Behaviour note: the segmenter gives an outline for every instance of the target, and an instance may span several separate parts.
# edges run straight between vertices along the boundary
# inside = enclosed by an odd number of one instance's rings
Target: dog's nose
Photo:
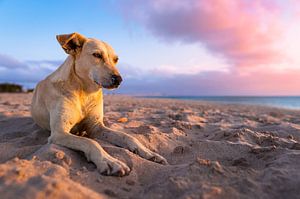
[[[122,77],[119,75],[112,75],[111,80],[113,85],[120,85],[120,84],[122,81]]]

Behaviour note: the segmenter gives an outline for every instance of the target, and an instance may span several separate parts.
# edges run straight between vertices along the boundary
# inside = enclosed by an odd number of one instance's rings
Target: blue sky
[[[185,1],[175,0],[140,1],[134,0],[111,1],[93,0],[82,1],[78,0],[53,0],[49,1],[17,0],[13,1],[5,0],[0,0],[0,81],[20,83],[30,88],[37,82],[56,69],[66,56],[55,39],[55,35],[65,33],[78,32],[86,36],[101,39],[111,44],[120,58],[119,68],[125,80],[119,92],[124,93],[147,94],[192,95],[259,95],[266,94],[293,95],[300,94],[300,88],[292,85],[300,83],[296,78],[300,70],[299,66],[300,60],[296,59],[298,49],[290,44],[300,44],[295,35],[299,33],[298,29],[293,28],[296,20],[288,20],[299,15],[298,4],[291,0],[286,1],[295,6],[288,6],[267,0],[265,4],[258,0],[254,0],[250,5],[247,0],[230,1],[220,0],[189,0]],[[289,79],[283,86],[274,85],[275,79]],[[291,49],[278,52],[273,46],[281,49]],[[264,27],[262,34],[256,27]],[[210,6],[214,6],[208,11],[203,9]],[[220,16],[221,12],[229,12],[224,16]],[[236,20],[241,15],[244,21]],[[288,54],[288,58],[277,55]],[[258,13],[249,15],[248,11]],[[279,39],[286,42],[278,44]],[[292,13],[289,19],[286,13]],[[279,14],[278,10],[286,14]],[[285,38],[294,38],[289,40]]]
[[[0,4],[0,19],[1,33],[0,41],[1,43],[1,53],[14,57],[22,61],[31,60],[63,60],[66,56],[55,39],[55,35],[65,33],[78,32],[89,37],[98,38],[111,44],[119,55],[123,63],[131,64],[136,66],[149,67],[158,62],[166,62],[173,59],[176,55],[178,49],[182,47],[182,53],[187,50],[190,50],[191,45],[183,46],[175,43],[171,44],[163,43],[148,33],[141,27],[125,22],[111,1],[88,0],[84,1],[77,0],[73,1],[69,0],[60,1],[56,0],[50,1],[35,1],[31,0],[25,1],[14,1],[2,0]],[[195,45],[191,53],[191,57],[200,51]]]
[[[7,54],[13,56],[17,55],[19,59],[25,60],[30,59],[63,59],[65,57],[55,39],[55,35],[62,33],[78,32],[91,37],[104,38],[109,42],[114,42],[118,44],[126,42],[126,39],[121,39],[120,34],[126,34],[127,39],[129,34],[123,30],[124,24],[122,24],[121,18],[117,16],[115,12],[111,13],[107,12],[108,8],[106,8],[104,1],[76,1],[67,0],[61,1],[57,0],[45,1],[39,1],[29,0],[23,1],[19,0],[15,1],[2,0],[0,3],[0,20],[1,30],[1,36],[0,41]]]

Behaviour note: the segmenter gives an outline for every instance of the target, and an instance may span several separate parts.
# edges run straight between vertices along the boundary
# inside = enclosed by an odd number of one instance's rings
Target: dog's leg
[[[130,171],[129,167],[124,163],[112,157],[95,141],[88,138],[82,137],[78,137],[78,136],[67,133],[61,133],[55,132],[53,136],[52,134],[48,142],[50,142],[67,147],[76,150],[83,151],[88,161],[91,161],[96,164],[96,165],[98,169],[101,174],[112,175],[123,176],[129,173]]]
[[[135,153],[144,158],[158,163],[164,164],[168,164],[167,160],[163,157],[157,153],[153,152],[147,148],[142,144],[135,138],[132,136],[120,131],[114,130],[104,126],[100,124],[98,125],[92,129],[91,136],[93,138],[98,138],[104,140],[113,144],[121,147],[126,148],[132,152]]]
[[[72,117],[74,121],[75,110],[71,113],[66,115],[66,112],[50,113],[50,119],[51,135],[49,138],[49,142],[64,146],[72,149],[82,151],[89,160],[96,164],[97,168],[102,174],[123,176],[129,173],[130,171],[129,167],[124,163],[112,157],[95,141],[91,139],[70,134],[69,132],[72,126],[72,122],[73,124]]]

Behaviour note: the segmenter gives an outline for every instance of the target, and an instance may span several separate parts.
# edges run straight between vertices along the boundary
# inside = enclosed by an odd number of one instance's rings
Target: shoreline
[[[136,96],[139,98],[152,99],[150,98],[157,99],[168,99],[190,101],[197,101],[207,103],[205,102],[217,104],[232,105],[248,105],[264,107],[279,108],[293,110],[300,110],[300,96]],[[253,98],[254,99],[258,98],[262,99],[269,98],[267,99],[280,98],[284,98],[288,99],[289,98],[293,98],[298,100],[299,105],[295,106],[290,105],[286,104],[263,103],[252,101],[240,101],[240,102],[232,100],[226,100],[226,98],[229,99],[229,98],[234,99],[234,98],[245,99]]]

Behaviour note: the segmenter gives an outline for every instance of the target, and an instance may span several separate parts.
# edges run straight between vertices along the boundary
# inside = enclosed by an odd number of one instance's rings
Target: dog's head
[[[75,71],[78,76],[86,81],[86,83],[94,84],[100,87],[111,89],[116,88],[120,85],[122,79],[115,65],[116,65],[118,61],[118,57],[115,53],[112,47],[108,44],[102,41],[95,39],[91,38],[87,38],[77,33],[68,34],[58,35],[56,37],[58,41],[67,54],[72,55],[75,59]]]

